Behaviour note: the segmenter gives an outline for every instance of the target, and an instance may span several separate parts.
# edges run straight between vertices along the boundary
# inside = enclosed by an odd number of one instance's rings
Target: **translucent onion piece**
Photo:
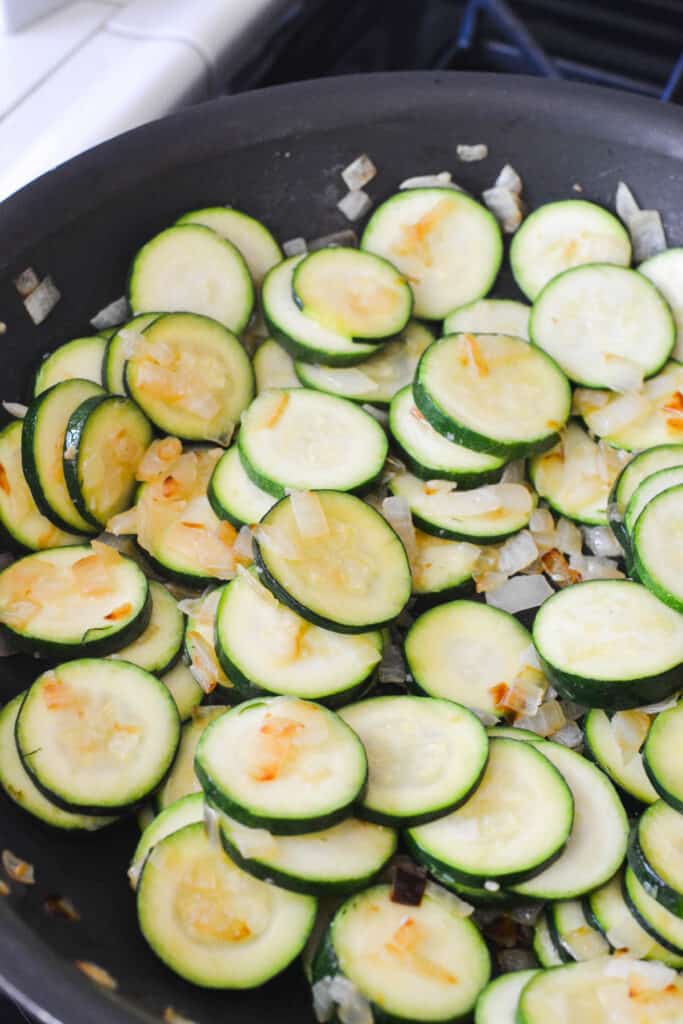
[[[641,421],[650,415],[651,409],[651,403],[644,394],[637,392],[622,395],[614,399],[591,414],[591,430],[599,436],[607,436],[615,434]]]
[[[611,718],[610,726],[620,752],[623,765],[627,766],[640,751],[649,731],[651,722],[650,718],[646,713],[636,710],[616,712]]]
[[[617,563],[612,559],[593,556],[585,556],[582,560],[581,576],[584,581],[600,579],[621,579],[625,578],[625,574],[619,569]]]
[[[373,1015],[369,1003],[350,980],[340,975],[336,975],[332,977],[326,977],[315,983],[313,987],[313,1004],[314,1012],[318,1021],[323,1022],[329,1021],[333,1017],[335,1005],[338,1009],[336,1015],[342,1024],[373,1024]]]
[[[617,214],[627,227],[629,227],[634,216],[640,212],[640,207],[627,184],[620,180],[617,187],[615,199],[615,205]]]
[[[40,283],[23,301],[24,307],[35,325],[41,324],[50,314],[61,299],[61,294],[50,276],[46,276]]]
[[[269,547],[279,556],[288,560],[293,561],[300,559],[301,553],[298,547],[287,534],[273,525],[266,526],[259,524],[254,531],[254,539],[261,545],[267,548]]]
[[[580,554],[582,550],[583,538],[580,530],[574,523],[562,517],[558,522],[556,528],[556,541],[558,550],[567,555]]]
[[[311,491],[292,491],[290,497],[292,509],[299,534],[303,539],[311,539],[326,536],[329,532],[329,528],[323,508],[318,495]]]
[[[628,226],[630,231],[633,251],[633,260],[637,264],[667,249],[667,241],[660,213],[656,210],[640,210],[632,216]]]
[[[531,969],[537,967],[537,962],[533,953],[529,950],[517,948],[499,950],[496,955],[498,963],[502,971],[507,972]]]
[[[553,734],[552,738],[554,742],[560,743],[571,749],[578,749],[583,743],[583,733],[581,729],[575,721],[570,721],[559,730]]]
[[[657,714],[675,707],[678,702],[680,694],[675,694],[670,697],[659,702],[643,706],[635,710],[643,712],[649,715],[655,715]]]
[[[532,514],[529,524],[529,528],[532,533],[547,533],[552,532],[555,528],[555,523],[552,514],[548,509],[542,508],[536,508]]]
[[[527,530],[524,530],[505,541],[499,550],[498,557],[498,569],[501,573],[505,573],[509,576],[518,572],[530,565],[538,557],[538,549],[531,533]]]
[[[297,236],[284,242],[282,246],[283,252],[286,257],[292,257],[298,255],[302,255],[307,253],[308,249],[306,241],[303,237]]]
[[[506,188],[495,186],[482,192],[483,202],[498,221],[504,233],[511,234],[515,232],[522,222],[523,214],[523,207],[519,195]]]
[[[605,353],[603,357],[603,372],[606,384],[613,390],[625,393],[637,391],[643,386],[644,374],[642,365],[634,361],[615,353]]]
[[[593,554],[602,557],[609,557],[618,558],[622,556],[624,552],[621,546],[610,527],[597,526],[595,527],[584,527],[582,532],[587,546]]]
[[[33,292],[39,286],[39,279],[36,273],[32,267],[28,267],[14,278],[15,289],[21,298],[25,298]]]
[[[239,531],[233,547],[233,552],[236,559],[246,562],[251,562],[253,559],[253,539],[251,531],[248,526],[242,526]]]
[[[591,413],[600,408],[604,407],[610,400],[610,392],[605,390],[597,390],[585,388],[578,388],[573,392],[572,407],[572,414],[580,416]]]
[[[361,189],[373,179],[377,173],[377,169],[373,162],[367,154],[361,154],[346,167],[341,171],[341,176],[349,191],[356,191]]]
[[[545,738],[553,735],[565,726],[566,722],[565,715],[559,702],[555,700],[549,700],[542,704],[535,715],[525,715],[516,719],[515,726],[527,729]]]
[[[111,302],[99,311],[91,318],[90,323],[97,331],[103,330],[117,326],[130,318],[130,307],[126,296],[121,296]]]
[[[523,189],[523,183],[519,174],[510,164],[506,164],[501,170],[495,182],[495,187],[504,188],[520,197]]]
[[[29,407],[21,403],[9,402],[2,401],[2,406],[9,415],[19,419],[23,419]]]
[[[482,143],[472,145],[460,144],[456,146],[456,154],[458,159],[463,162],[478,162],[485,159],[488,155],[488,146]]]
[[[399,496],[389,496],[382,501],[382,513],[387,522],[391,525],[402,541],[411,564],[415,561],[417,553],[416,536],[410,509],[405,499]]]
[[[504,469],[501,478],[501,483],[524,483],[526,472],[525,459],[517,459],[507,464]]]
[[[532,576],[518,576],[508,580],[497,588],[486,592],[486,600],[488,604],[514,614],[520,611],[539,606],[555,592],[543,576],[534,575]]]
[[[405,180],[399,185],[399,190],[403,190],[415,188],[428,188],[432,187],[447,188],[451,188],[459,191],[463,191],[457,184],[453,182],[450,172],[445,171],[437,173],[412,177]]]
[[[366,214],[372,206],[372,201],[369,195],[361,189],[353,191],[349,191],[337,204],[337,208],[349,221],[354,222],[358,220]]]
[[[308,241],[308,251],[312,252],[320,249],[338,246],[351,247],[357,247],[358,243],[358,237],[355,231],[347,228]]]
[[[379,682],[385,684],[404,684],[406,680],[406,668],[402,651],[399,645],[392,642],[387,645],[379,667]]]
[[[35,884],[35,875],[34,866],[18,857],[8,849],[3,849],[1,857],[3,867],[8,877],[15,882],[24,885],[31,885]]]

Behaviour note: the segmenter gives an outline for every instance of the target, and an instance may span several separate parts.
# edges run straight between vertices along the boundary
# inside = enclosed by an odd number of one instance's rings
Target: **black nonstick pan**
[[[523,177],[528,205],[578,195],[612,207],[617,181],[627,180],[642,205],[661,210],[671,244],[683,244],[683,110],[628,95],[554,81],[476,74],[399,73],[316,81],[222,99],[172,116],[97,147],[38,180],[0,206],[0,318],[8,327],[0,339],[0,399],[24,402],[31,374],[42,354],[66,339],[88,332],[89,317],[123,291],[129,259],[142,242],[191,207],[228,203],[264,219],[282,241],[295,235],[318,236],[347,226],[335,205],[345,191],[338,172],[358,154],[368,152],[380,171],[368,189],[376,201],[392,192],[404,177],[449,169],[458,182],[475,194],[491,184],[504,162],[511,162]],[[3,797],[0,801],[0,844],[36,865],[37,884],[31,888],[14,885],[10,897],[0,897],[0,986],[40,1020],[52,1024],[127,1024],[160,1021],[167,1006],[200,1024],[301,1024],[312,1019],[308,990],[298,965],[258,991],[215,993],[193,988],[173,976],[147,948],[136,926],[134,900],[124,873],[138,833],[132,821],[92,836],[70,837],[40,826]],[[64,298],[40,328],[32,325],[13,286],[13,276],[28,266],[54,278]],[[35,675],[35,661],[14,657],[0,660],[0,703],[19,692]],[[113,994],[97,988],[71,965],[75,959],[93,961],[107,969],[119,985]],[[45,899],[68,895],[82,916],[77,923],[46,912]],[[457,163],[456,144],[487,142],[490,157],[477,164]],[[503,277],[497,290],[514,297],[514,287]]]

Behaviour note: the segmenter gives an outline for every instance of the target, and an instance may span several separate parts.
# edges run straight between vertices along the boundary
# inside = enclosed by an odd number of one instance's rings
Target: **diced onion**
[[[555,523],[551,512],[545,508],[538,508],[533,511],[529,524],[529,528],[532,533],[551,533],[555,528]]]
[[[341,176],[349,191],[357,191],[361,189],[373,179],[377,175],[377,170],[373,162],[367,154],[361,154],[346,167],[341,171]]]
[[[650,414],[651,404],[643,393],[631,392],[620,396],[609,402],[603,407],[590,414],[590,429],[599,436],[609,436],[639,422]]]
[[[39,325],[48,317],[61,299],[61,294],[50,276],[46,276],[40,283],[23,301],[24,306],[34,324]]]
[[[498,221],[503,231],[508,234],[514,233],[522,222],[523,214],[523,208],[519,196],[507,188],[495,186],[486,190],[482,194],[483,202]]]
[[[635,263],[639,263],[667,249],[667,241],[660,213],[656,210],[639,210],[632,217],[628,226],[631,236],[633,251],[633,259]]]
[[[317,1020],[322,1023],[330,1020],[334,1013],[335,1005],[338,1009],[337,1016],[341,1024],[373,1024],[373,1015],[369,1003],[350,980],[340,975],[323,977],[313,985],[313,1007]]]
[[[369,211],[372,206],[372,201],[369,195],[361,189],[353,191],[349,191],[337,204],[337,208],[349,221],[354,222],[361,218]]]
[[[659,702],[643,706],[635,710],[651,715],[655,715],[657,714],[675,707],[678,702],[679,694],[675,694],[670,697]]]
[[[35,873],[34,866],[30,863],[16,856],[13,852],[8,849],[3,849],[1,856],[2,865],[8,877],[14,882],[20,884],[29,886],[35,884]]]
[[[316,238],[308,241],[308,251],[313,252],[321,249],[340,246],[347,247],[357,247],[358,243],[358,237],[355,231],[349,228],[346,228],[339,231],[322,236]]]
[[[527,715],[519,717],[515,722],[515,726],[525,728],[543,737],[548,737],[556,733],[566,725],[566,719],[562,708],[557,700],[551,699],[541,705],[535,715]]]
[[[534,561],[538,555],[538,549],[531,533],[527,530],[524,530],[505,541],[499,551],[498,560],[498,570],[510,576],[522,570]]]
[[[453,182],[450,172],[444,171],[438,173],[412,177],[405,180],[399,185],[399,190],[403,190],[415,188],[428,188],[432,187],[447,188],[451,188],[459,191],[463,191],[457,184]]]
[[[254,531],[254,539],[261,545],[267,548],[270,547],[277,555],[291,561],[295,561],[301,558],[301,554],[298,547],[287,534],[273,525],[267,525],[259,524]]]
[[[128,535],[135,535],[138,531],[138,511],[137,506],[133,506],[132,508],[116,515],[109,520],[107,524],[107,531],[115,536]]]
[[[575,749],[581,746],[583,742],[583,733],[581,729],[574,721],[570,721],[556,732],[552,736],[553,741],[561,744],[571,749]]]
[[[523,189],[523,183],[521,178],[517,171],[510,164],[506,164],[501,170],[495,182],[495,187],[504,188],[520,197]]]
[[[539,606],[555,592],[543,576],[534,575],[532,576],[518,576],[508,580],[497,588],[486,593],[486,600],[488,604],[513,614],[520,611]]]
[[[27,297],[39,286],[39,279],[36,273],[32,267],[28,267],[14,278],[14,283],[16,291],[22,299]]]
[[[593,527],[584,526],[582,532],[587,546],[593,554],[602,557],[611,557],[618,558],[622,556],[624,552],[621,546],[610,527],[597,526]]]
[[[581,416],[591,413],[607,404],[610,400],[611,396],[609,391],[584,388],[578,388],[573,392],[572,405],[572,414]]]
[[[591,926],[583,925],[565,934],[564,940],[574,959],[578,961],[590,960],[605,953],[605,940]]]
[[[121,296],[107,305],[103,308],[91,318],[90,323],[95,329],[99,331],[114,327],[124,322],[130,318],[130,307],[126,296]]]
[[[612,559],[594,556],[585,556],[582,560],[581,576],[584,581],[602,579],[624,579],[624,574],[618,567],[617,563]]]
[[[246,561],[251,561],[253,557],[253,537],[251,531],[248,526],[243,525],[239,531],[233,547],[233,551],[236,558]]]
[[[642,387],[644,378],[644,370],[642,364],[618,354],[608,352],[603,355],[603,371],[606,385],[613,390],[624,393],[637,391]]]
[[[623,765],[627,766],[639,752],[648,734],[651,722],[648,715],[641,711],[633,710],[616,712],[611,719],[610,726],[620,752]]]
[[[478,162],[485,159],[488,155],[488,146],[482,143],[472,145],[460,144],[456,146],[456,154],[458,159],[463,162]]]
[[[323,507],[317,494],[311,491],[292,491],[290,497],[292,508],[298,532],[302,538],[311,539],[322,537],[329,533],[329,528]]]
[[[507,464],[504,469],[501,478],[501,483],[524,483],[526,472],[525,459],[517,459]]]
[[[583,541],[580,529],[574,523],[562,517],[558,522],[556,528],[556,540],[558,549],[563,553],[569,555],[581,553]]]
[[[297,236],[284,242],[282,246],[285,257],[291,257],[307,253],[308,249],[306,241],[303,237]]]
[[[385,684],[405,684],[406,678],[406,668],[401,648],[396,644],[390,641],[385,650],[379,668],[379,682]]]
[[[622,978],[627,980],[636,979],[646,982],[648,988],[655,990],[660,990],[675,982],[678,976],[675,970],[658,961],[638,961],[625,957],[611,957],[603,967],[604,976]]]
[[[343,384],[345,392],[350,396],[355,395],[363,395],[378,390],[378,384],[359,368],[349,367],[343,369]],[[317,366],[317,376],[321,383],[335,386],[338,382],[339,378],[335,376],[334,371],[327,370],[321,366]]]
[[[2,406],[9,415],[19,419],[24,419],[29,407],[21,403],[9,402],[2,401]]]
[[[476,592],[484,594],[498,590],[508,581],[509,577],[504,573],[493,570],[484,572],[475,576]]]
[[[625,182],[620,181],[617,187],[615,199],[615,205],[617,214],[627,227],[630,228],[631,221],[636,214],[640,212],[640,208],[631,190]]]
[[[389,496],[382,501],[382,515],[393,528],[400,538],[405,548],[410,562],[414,563],[417,553],[416,535],[409,506],[404,498],[399,496]]]

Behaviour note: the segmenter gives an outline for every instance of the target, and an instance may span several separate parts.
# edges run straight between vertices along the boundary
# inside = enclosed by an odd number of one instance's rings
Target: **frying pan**
[[[683,244],[683,111],[641,98],[563,82],[473,74],[417,72],[326,79],[225,98],[178,113],[97,147],[41,178],[0,206],[0,316],[8,330],[0,339],[2,356],[1,399],[22,401],[41,353],[88,329],[89,317],[122,292],[129,260],[141,243],[189,208],[228,202],[266,221],[281,240],[297,235],[323,235],[347,225],[334,206],[344,191],[338,172],[359,153],[370,153],[380,172],[368,188],[375,201],[389,194],[408,176],[449,169],[465,188],[479,194],[508,160],[522,173],[528,205],[578,195],[611,206],[617,181],[626,179],[642,204],[662,211],[670,244]],[[308,991],[298,965],[256,992],[213,993],[193,988],[172,975],[147,948],[136,926],[134,901],[124,873],[136,840],[135,823],[127,822],[91,836],[71,837],[42,827],[3,798],[0,802],[0,844],[36,865],[37,884],[31,888],[14,885],[10,898],[0,898],[0,986],[45,1024],[128,1024],[158,1021],[168,1005],[200,1024],[255,1024],[267,1020],[296,1024],[312,1019]],[[12,285],[13,276],[29,265],[55,279],[64,297],[45,324],[32,326]],[[0,701],[4,702],[33,680],[36,664],[15,656],[0,662]],[[119,984],[116,994],[98,989],[71,965],[76,958],[105,966]],[[69,896],[82,916],[78,923],[47,915],[43,901],[50,895]],[[461,142],[489,144],[489,159],[477,164],[457,164],[455,149]],[[510,280],[502,276],[498,293],[516,296]]]

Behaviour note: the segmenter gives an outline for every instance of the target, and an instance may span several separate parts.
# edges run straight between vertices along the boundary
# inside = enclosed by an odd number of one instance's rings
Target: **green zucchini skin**
[[[622,884],[622,894],[629,910],[639,925],[661,946],[666,950],[680,957],[683,956],[683,949],[657,931],[655,927],[649,922],[639,908],[636,899],[630,894],[628,883],[628,869],[623,873]]]
[[[416,513],[412,512],[413,523],[416,527],[424,532],[441,539],[467,542],[482,546],[502,542],[521,531],[524,527],[520,527],[501,533],[482,536],[475,536],[435,524],[425,519]]]
[[[647,891],[659,903],[676,916],[683,918],[683,894],[679,893],[665,882],[651,866],[645,857],[639,842],[638,833],[638,823],[636,822],[631,829],[627,854],[629,866]]]
[[[546,661],[541,651],[537,649],[539,658],[547,676],[565,699],[590,707],[595,707],[610,711],[627,710],[644,706],[666,699],[679,690],[681,682],[681,667],[677,665],[661,673],[651,676],[618,682],[606,682],[602,680],[595,680],[561,670]]]
[[[423,480],[445,479],[456,481],[460,490],[467,490],[488,484],[500,482],[504,469],[504,465],[499,468],[477,473],[467,472],[436,470],[418,461],[404,448],[403,448],[394,435],[392,439],[392,446],[395,450],[396,456],[405,464],[412,474]]]

